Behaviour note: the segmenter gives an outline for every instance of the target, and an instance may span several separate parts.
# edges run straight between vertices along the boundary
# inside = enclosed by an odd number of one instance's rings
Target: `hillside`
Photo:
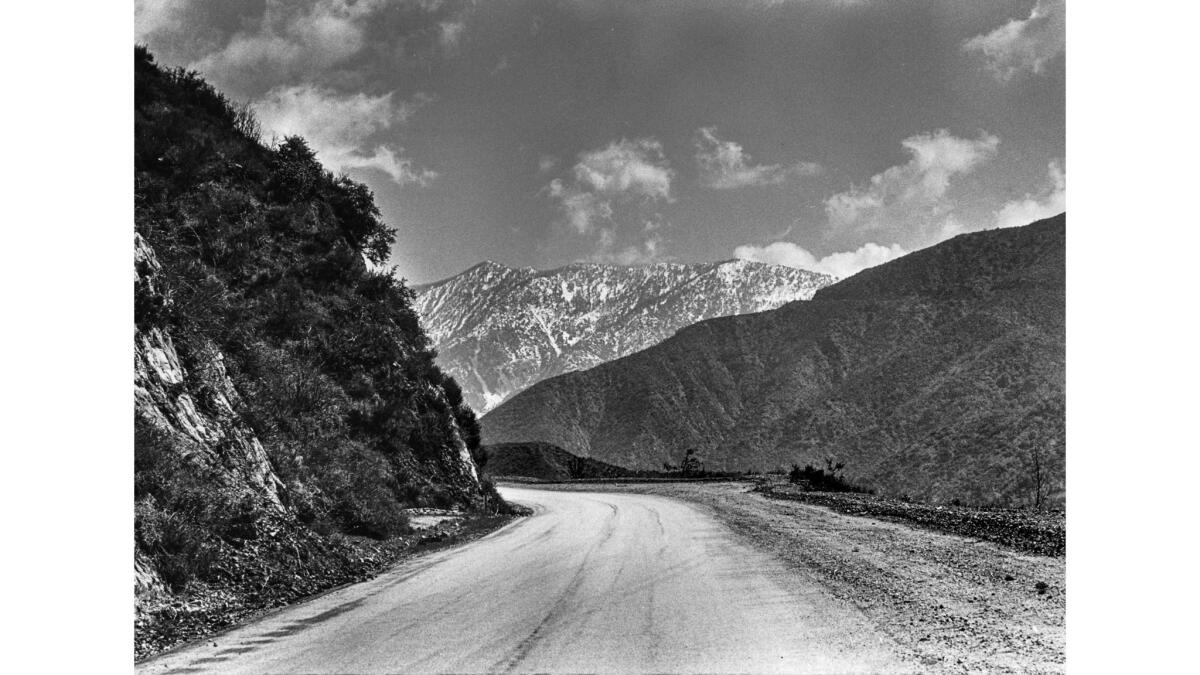
[[[583,372],[571,373],[538,383],[486,415],[482,423],[485,444],[532,440],[552,443],[572,453],[636,469],[657,467],[690,446],[698,448],[709,470],[765,469],[796,462],[818,464],[828,456],[845,463],[847,478],[886,493],[930,499],[1013,504],[1062,499],[1065,451],[1065,214],[1024,227],[967,234],[863,272],[817,292],[812,300],[757,314],[709,320],[684,329],[659,345]]]
[[[569,371],[583,370],[654,345],[683,327],[708,318],[768,310],[797,299],[806,299],[834,279],[814,272],[736,260],[718,263],[654,265],[635,267],[577,263],[553,270],[515,269],[491,262],[482,263],[450,279],[416,288],[416,307],[438,351],[440,364],[462,384],[465,399],[475,409],[486,413],[513,394],[541,380]]]
[[[623,468],[588,458],[579,457],[547,443],[510,443],[486,447],[487,461],[485,468],[488,475],[499,477],[522,477],[553,481],[593,478],[611,478],[628,476],[632,473]]]
[[[371,272],[364,260],[385,261],[393,238],[365,186],[325,171],[302,139],[291,136],[274,148],[260,142],[254,117],[230,103],[194,73],[160,68],[145,48],[135,49],[135,196],[134,273],[135,583],[139,654],[221,626],[242,611],[271,606],[377,571],[389,563],[382,543],[410,531],[405,507],[428,506],[478,513],[485,507],[506,508],[491,485],[480,480],[473,455],[479,448],[478,423],[455,382],[440,371],[412,304],[413,292],[388,274]]]

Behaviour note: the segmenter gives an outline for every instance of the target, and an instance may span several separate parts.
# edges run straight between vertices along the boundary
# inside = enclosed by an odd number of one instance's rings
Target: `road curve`
[[[646,495],[502,489],[505,498],[533,507],[534,514],[470,544],[414,560],[381,576],[292,607],[208,641],[138,664],[138,673],[249,673],[700,672],[871,673],[912,671],[896,654],[895,645],[877,634],[862,615],[816,586],[802,593],[784,580],[789,573],[778,561],[746,545],[706,513],[681,501]]]

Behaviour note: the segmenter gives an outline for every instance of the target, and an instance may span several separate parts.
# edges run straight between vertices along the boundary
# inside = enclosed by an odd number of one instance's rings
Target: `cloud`
[[[388,3],[383,0],[318,0],[306,6],[301,3],[267,3],[263,15],[253,26],[233,34],[224,46],[199,58],[191,67],[203,72],[239,82],[266,79],[276,82],[319,72],[346,61],[360,52],[366,46],[365,31],[371,18]]]
[[[600,219],[611,219],[613,212],[610,202],[599,197],[595,194],[581,190],[573,186],[566,186],[561,179],[555,179],[547,186],[550,196],[559,200],[561,209],[565,217],[565,221],[577,234],[589,234],[593,232],[593,224]]]
[[[963,43],[962,47],[966,52],[981,52],[989,68],[1000,81],[1006,82],[1019,73],[1027,71],[1036,74],[1043,74],[1048,62],[1065,50],[1065,0],[1038,0],[1028,18],[1012,20],[991,32],[973,37]]]
[[[604,147],[581,153],[571,171],[571,179],[554,178],[545,188],[546,193],[557,202],[562,218],[561,222],[573,235],[590,239],[594,245],[590,260],[631,264],[648,262],[659,257],[662,225],[660,216],[652,211],[660,204],[672,202],[671,186],[675,173],[665,156],[661,143],[651,138],[614,141]],[[539,167],[543,172],[552,170],[556,164],[551,157],[541,157]]]
[[[410,159],[401,156],[402,148],[392,148],[383,143],[374,143],[371,138],[379,132],[403,124],[416,110],[430,101],[430,97],[418,96],[409,102],[395,102],[392,93],[376,96],[363,94],[341,95],[331,90],[308,84],[273,89],[262,99],[251,104],[266,134],[303,136],[330,170],[373,169],[385,172],[399,185],[414,184],[425,186],[438,176],[434,171],[416,168]]]
[[[549,172],[558,166],[558,159],[551,155],[543,155],[539,157],[538,164],[538,169],[540,173]]]
[[[867,186],[854,188],[831,196],[824,202],[829,225],[839,229],[876,230],[902,227],[911,232],[927,228],[936,221],[943,219],[952,206],[947,197],[951,181],[956,176],[969,173],[995,155],[1000,139],[986,133],[975,139],[956,138],[945,130],[912,136],[901,142],[910,155],[909,161],[872,176]]]
[[[822,169],[819,164],[803,162],[787,167],[779,164],[751,166],[751,158],[737,142],[721,140],[717,135],[715,127],[703,127],[698,130],[695,142],[696,152],[695,157],[700,169],[701,182],[707,187],[715,189],[733,189],[751,186],[780,184],[795,176],[805,176],[820,173]]]
[[[135,39],[139,42],[144,42],[151,35],[160,31],[175,30],[181,27],[180,12],[187,6],[187,0],[135,0]]]
[[[463,21],[460,20],[456,21],[447,21],[439,23],[439,41],[443,48],[449,51],[456,49],[461,39],[465,26]]]
[[[1002,206],[996,213],[994,227],[1001,228],[1023,226],[1038,220],[1059,214],[1066,210],[1065,175],[1059,162],[1051,162],[1048,168],[1048,186],[1036,195],[1027,195],[1024,199],[1011,201]]]
[[[610,143],[606,148],[583,153],[573,169],[576,181],[581,187],[605,196],[641,196],[653,199],[658,198],[671,201],[670,188],[674,173],[665,158],[661,143],[654,139],[644,138],[631,141],[624,139]]]
[[[831,275],[840,278],[845,278],[867,268],[875,266],[904,255],[909,252],[897,244],[887,247],[874,243],[866,243],[854,251],[838,252],[819,258],[799,245],[789,242],[775,242],[763,247],[748,245],[738,246],[734,252],[736,258],[808,270]]]

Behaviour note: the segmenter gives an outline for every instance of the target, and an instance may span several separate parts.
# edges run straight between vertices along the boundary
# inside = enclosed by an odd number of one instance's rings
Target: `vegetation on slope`
[[[636,469],[656,467],[688,448],[698,448],[712,470],[762,469],[834,459],[849,466],[847,479],[866,488],[927,500],[998,504],[1061,503],[1065,472],[1064,366],[1065,362],[1065,215],[1020,228],[968,234],[866,271],[817,292],[813,299],[759,314],[709,320],[685,329],[657,346],[613,362],[539,383],[489,413],[482,421],[487,444],[529,439],[552,443],[572,453]]]
[[[555,481],[592,478],[614,478],[630,476],[634,473],[621,467],[594,460],[576,456],[550,444],[533,442],[535,443],[507,443],[484,447],[487,454],[486,472],[494,477],[519,477]]]
[[[414,293],[388,271],[371,268],[386,261],[395,235],[383,222],[368,187],[325,170],[302,138],[290,137],[273,147],[262,144],[253,114],[225,99],[194,72],[160,68],[145,48],[135,48],[135,228],[149,251],[140,256],[134,302],[139,353],[170,361],[177,352],[183,376],[155,399],[174,405],[186,397],[183,415],[249,427],[241,449],[210,442],[139,402],[135,422],[136,553],[175,594],[206,584],[234,588],[247,571],[229,563],[248,541],[262,544],[263,570],[278,562],[309,589],[352,578],[364,572],[360,550],[346,536],[382,540],[409,531],[405,507],[507,508],[489,483],[478,481],[471,457],[479,453],[479,426],[456,381],[442,373],[412,305]],[[258,489],[229,467],[251,465],[260,440],[270,467],[257,467]]]

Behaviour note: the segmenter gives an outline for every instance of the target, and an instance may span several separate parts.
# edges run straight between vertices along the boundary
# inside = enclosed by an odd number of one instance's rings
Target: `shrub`
[[[817,491],[838,492],[873,493],[874,492],[851,484],[842,477],[841,472],[844,467],[844,463],[835,463],[832,458],[826,458],[826,469],[818,469],[809,464],[802,468],[797,464],[793,464],[788,474],[789,482],[804,486],[808,489]]]
[[[204,526],[190,520],[182,514],[161,509],[151,499],[136,503],[135,509],[135,536],[139,549],[149,555],[163,580],[176,592],[182,591],[194,579],[202,579],[208,575],[217,555],[217,547],[206,534]]]

